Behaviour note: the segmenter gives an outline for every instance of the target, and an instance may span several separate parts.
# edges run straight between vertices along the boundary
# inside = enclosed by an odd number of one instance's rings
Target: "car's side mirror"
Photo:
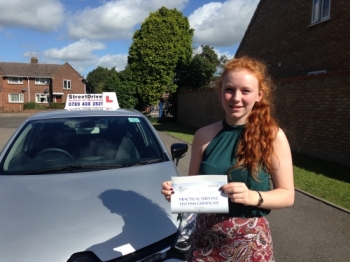
[[[184,157],[185,156],[187,151],[188,151],[188,145],[185,143],[175,143],[171,145],[171,151],[172,159],[175,163],[177,167],[179,159]]]

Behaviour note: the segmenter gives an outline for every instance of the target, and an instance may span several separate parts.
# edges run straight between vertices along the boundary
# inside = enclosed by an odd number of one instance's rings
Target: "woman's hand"
[[[171,196],[174,192],[172,187],[170,186],[172,186],[171,181],[166,181],[162,183],[162,188],[161,192],[164,196],[166,200],[170,202],[171,200]]]
[[[221,187],[221,191],[228,195],[232,202],[237,203],[239,203],[247,206],[250,205],[257,205],[259,200],[259,196],[257,192],[248,189],[245,183],[237,182],[231,182]]]

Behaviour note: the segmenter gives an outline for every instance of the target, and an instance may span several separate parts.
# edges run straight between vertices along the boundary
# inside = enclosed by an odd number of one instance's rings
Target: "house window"
[[[24,95],[22,94],[8,94],[8,99],[10,103],[23,103],[24,101]]]
[[[35,94],[35,99],[36,103],[48,103],[49,101],[49,97],[51,97],[47,94]]]
[[[35,78],[35,84],[42,85],[49,85],[50,83],[50,79],[48,78]]]
[[[23,78],[21,77],[9,77],[8,79],[8,83],[11,84],[23,84]]]
[[[63,89],[71,89],[71,80],[63,80]]]
[[[328,20],[330,17],[330,12],[331,0],[313,0],[312,17],[312,23],[316,23],[321,21]]]

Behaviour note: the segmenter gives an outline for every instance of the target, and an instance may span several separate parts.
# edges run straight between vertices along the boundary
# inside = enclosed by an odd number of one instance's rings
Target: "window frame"
[[[330,19],[331,5],[331,0],[312,0],[312,11],[311,20],[311,24],[314,24],[322,22]],[[326,15],[322,14],[324,13],[326,1],[328,1],[328,14]],[[318,8],[316,8],[316,6],[319,2],[320,7]],[[317,18],[316,16],[317,14]]]
[[[50,78],[35,78],[35,84],[38,85],[49,85],[50,83]],[[40,81],[42,80],[46,80],[46,82],[44,83]]]
[[[8,77],[8,84],[23,84],[23,77]],[[17,81],[13,81],[13,79],[17,79]]]
[[[63,89],[66,90],[71,90],[71,80],[68,79],[64,79],[63,82]],[[67,87],[67,85],[69,82],[69,87]]]
[[[50,95],[49,94],[41,93],[35,93],[35,102],[38,103],[49,103],[50,99]],[[41,96],[42,97],[45,96],[46,98],[46,102],[44,102],[40,101]]]
[[[11,103],[24,103],[24,95],[21,93],[9,93],[8,96],[8,102]],[[13,95],[17,95],[19,100],[17,101],[12,101],[12,99],[11,99]]]

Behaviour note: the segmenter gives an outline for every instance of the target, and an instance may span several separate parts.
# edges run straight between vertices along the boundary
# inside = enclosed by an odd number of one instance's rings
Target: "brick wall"
[[[54,74],[52,81],[53,87],[53,92],[61,93],[65,93],[62,99],[62,103],[66,101],[67,94],[73,93],[76,94],[81,94],[85,93],[85,86],[82,80],[83,80],[81,76],[67,63],[63,64],[58,71]],[[70,80],[71,82],[71,90],[69,90],[63,89],[63,81],[66,80]]]
[[[45,90],[49,90],[49,85],[41,84],[35,84],[35,78],[31,78],[23,77],[23,84],[8,84],[8,80],[5,76],[3,79],[3,86],[0,98],[2,101],[3,106],[0,109],[0,111],[7,112],[18,112],[23,110],[23,104],[30,102],[36,102],[35,98],[36,94],[44,94]],[[11,93],[18,94],[22,93],[24,98],[24,102],[18,103],[11,102],[10,104],[8,101],[8,94]],[[45,103],[42,104],[45,105]]]
[[[294,151],[318,157],[324,159],[350,165],[350,72],[343,72],[316,76],[288,78],[276,80],[277,88],[275,92],[275,98],[276,114],[280,124],[287,136],[292,149]],[[202,90],[179,93],[178,100],[178,122],[196,127],[201,127],[208,124],[222,119],[224,115],[218,96],[217,91],[213,89]]]
[[[350,46],[349,42],[350,34],[350,1],[340,0],[331,2],[331,16],[329,20],[316,24],[311,25],[312,4],[311,0],[296,1],[284,0],[261,0],[242,41],[236,53],[236,56],[246,55],[258,58],[264,60],[268,65],[272,75],[277,78],[305,75],[310,71],[323,70],[331,71],[350,70]]]
[[[195,90],[178,93],[177,117],[177,121],[181,123],[195,127],[201,127],[209,124],[224,118],[225,114],[224,110],[222,108],[218,93],[216,89],[209,88],[211,89]]]
[[[21,84],[9,84],[8,82],[8,78],[6,77],[3,78],[1,75],[2,81],[2,90],[0,94],[1,104],[0,111],[5,112],[19,112],[23,110],[23,103],[21,102],[16,103],[16,102],[9,103],[8,100],[9,100],[8,95],[12,93],[15,94],[23,94],[25,104],[28,100],[28,80],[27,78],[23,78],[23,83]],[[29,80],[30,85],[31,85],[31,81]],[[25,89],[27,91],[21,91]]]
[[[36,94],[48,94],[49,86],[48,84],[35,84],[35,78],[29,78],[29,87],[28,88],[27,82],[28,80],[25,78],[24,88],[28,89],[27,90],[24,94],[24,103],[31,102],[35,102],[36,100]],[[45,103],[41,104],[43,105],[47,104]],[[45,93],[46,92],[48,93]]]

